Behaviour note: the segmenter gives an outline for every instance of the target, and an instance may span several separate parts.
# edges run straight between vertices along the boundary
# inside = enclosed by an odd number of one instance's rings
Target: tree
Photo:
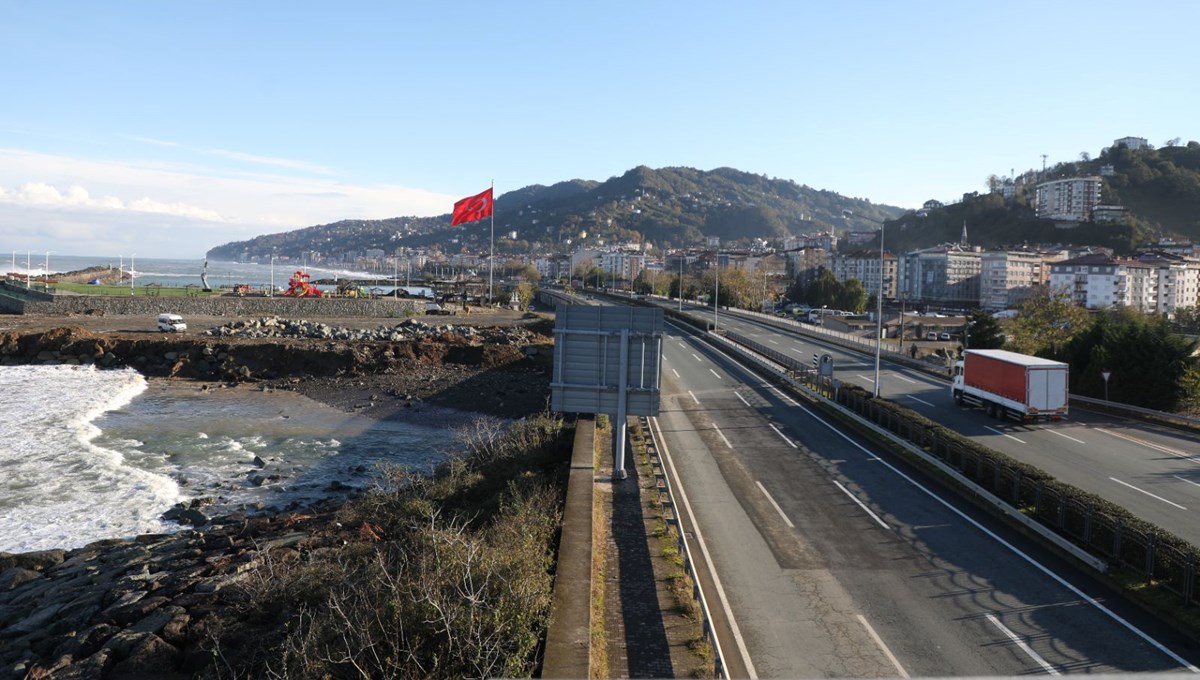
[[[1074,304],[1068,292],[1045,288],[1029,298],[1021,305],[1019,314],[1014,321],[1007,345],[1009,349],[1026,354],[1055,358],[1072,338],[1086,331],[1090,326],[1090,317],[1086,310]]]
[[[1003,330],[998,320],[990,313],[981,309],[974,309],[967,315],[967,327],[964,336],[964,349],[1000,349],[1004,344],[1005,338]]]
[[[863,286],[862,282],[857,279],[849,279],[841,288],[836,297],[835,305],[837,309],[858,313],[863,312],[867,305],[868,295]]]
[[[1061,358],[1071,365],[1071,391],[1098,398],[1105,396],[1104,370],[1110,371],[1109,386],[1113,400],[1159,410],[1173,410],[1180,405],[1194,402],[1196,398],[1198,361],[1193,355],[1198,342],[1185,339],[1172,331],[1169,321],[1128,308],[1117,308],[1100,312],[1087,330],[1072,337],[1063,349]]]

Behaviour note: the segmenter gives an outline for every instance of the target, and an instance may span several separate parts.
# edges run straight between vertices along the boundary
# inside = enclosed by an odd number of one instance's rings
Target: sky
[[[1200,25],[1200,4],[1189,0],[972,2],[929,0],[763,1],[445,2],[191,1],[132,0],[35,2],[0,0],[0,252],[190,258],[220,244],[341,220],[448,214],[454,201],[494,185],[498,195],[526,186],[576,179],[603,181],[635,167],[733,168],[906,209],[984,189],[988,175],[1003,176],[1098,154],[1118,137],[1144,137],[1153,145],[1200,139],[1196,52],[1180,28]]]

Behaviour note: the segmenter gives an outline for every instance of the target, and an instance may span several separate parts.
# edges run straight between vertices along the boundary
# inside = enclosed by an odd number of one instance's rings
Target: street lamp
[[[718,321],[719,297],[719,250],[714,256],[714,314],[713,331],[717,331]]]
[[[877,323],[874,376],[873,396],[877,398],[880,394],[880,371],[883,328],[882,305],[884,290],[884,222],[867,217],[863,218],[880,225],[879,280],[877,299]],[[848,210],[843,210],[843,216],[849,217],[854,214]]]
[[[680,272],[678,286],[678,306],[679,312],[682,312],[683,292],[683,283],[684,261],[684,257],[681,253],[680,258]]]

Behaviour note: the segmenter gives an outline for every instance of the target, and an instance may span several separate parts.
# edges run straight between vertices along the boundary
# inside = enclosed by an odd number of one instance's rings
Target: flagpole
[[[490,242],[489,265],[489,285],[487,293],[487,298],[490,305],[492,302],[492,296],[494,288],[493,278],[494,274],[494,180],[491,181],[491,189],[492,203],[490,213]]]

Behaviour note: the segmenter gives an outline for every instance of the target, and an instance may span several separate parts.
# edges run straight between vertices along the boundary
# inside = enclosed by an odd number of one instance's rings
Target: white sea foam
[[[182,497],[178,486],[170,477],[129,465],[120,451],[92,444],[101,431],[92,422],[103,413],[124,407],[147,388],[145,379],[134,370],[103,371],[88,367],[56,366],[17,366],[0,368],[0,383],[6,396],[5,417],[0,422],[0,550],[15,552],[58,547],[77,547],[100,537],[123,536],[166,530],[159,515]]]
[[[181,527],[159,519],[173,504],[200,496],[210,500],[216,514],[260,506],[275,509],[324,499],[331,481],[356,482],[385,462],[427,468],[442,457],[436,444],[446,436],[443,430],[352,416],[291,393],[242,390],[204,390],[163,382],[148,383],[138,372],[62,366],[0,366],[0,392],[6,399],[0,420],[0,552],[79,547],[98,539],[176,530]]]

